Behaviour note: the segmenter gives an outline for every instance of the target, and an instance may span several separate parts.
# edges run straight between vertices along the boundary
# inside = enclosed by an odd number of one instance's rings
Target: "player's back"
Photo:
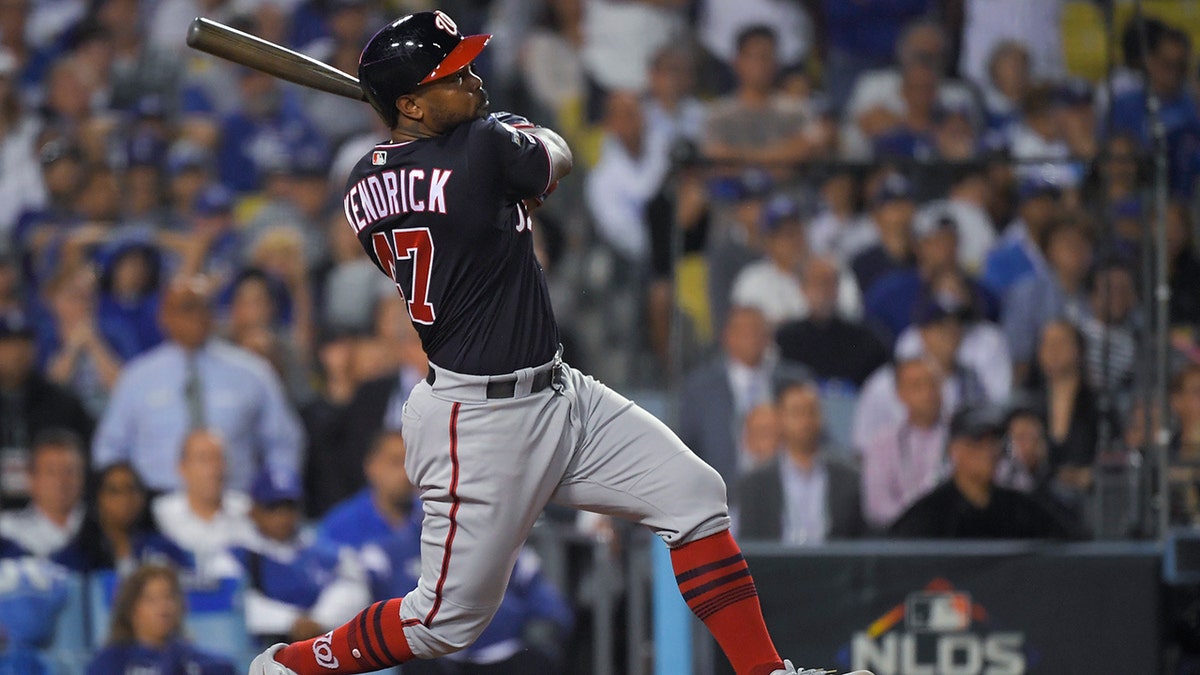
[[[558,338],[544,277],[533,253],[531,221],[521,199],[537,196],[546,190],[550,175],[549,157],[543,145],[533,137],[487,118],[465,123],[444,135],[407,142],[380,144],[355,167],[348,182],[344,204],[346,216],[375,263],[397,282],[431,363],[452,371],[478,375],[502,374],[548,362],[557,348]]]

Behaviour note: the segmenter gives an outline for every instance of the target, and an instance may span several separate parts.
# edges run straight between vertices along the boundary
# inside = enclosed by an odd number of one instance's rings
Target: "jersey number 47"
[[[388,232],[376,232],[371,236],[376,257],[394,282],[407,303],[410,316],[414,322],[426,325],[434,324],[436,316],[434,308],[428,300],[434,246],[429,228],[412,228],[408,229],[395,229]]]

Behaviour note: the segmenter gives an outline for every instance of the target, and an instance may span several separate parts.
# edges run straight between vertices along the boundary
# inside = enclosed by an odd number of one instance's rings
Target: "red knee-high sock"
[[[400,613],[401,599],[397,598],[371,605],[346,624],[323,636],[289,645],[275,654],[276,661],[301,675],[334,675],[369,672],[386,668],[411,660],[413,656],[405,638]]]
[[[689,607],[710,631],[739,675],[767,675],[784,666],[765,627],[755,586],[739,547],[729,532],[725,531],[678,547],[671,551],[672,563],[681,592]]]

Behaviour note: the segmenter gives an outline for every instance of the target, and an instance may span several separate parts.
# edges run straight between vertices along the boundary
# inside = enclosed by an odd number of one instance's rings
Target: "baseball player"
[[[374,147],[351,172],[344,202],[346,217],[374,261],[401,291],[430,363],[429,377],[413,389],[402,416],[407,471],[424,501],[420,581],[407,596],[373,604],[343,627],[312,640],[270,648],[251,663],[252,675],[359,673],[453,653],[473,643],[496,612],[523,542],[545,505],[552,502],[637,521],[653,529],[668,544],[683,597],[714,635],[739,675],[772,675],[798,672],[778,655],[764,625],[755,588],[739,548],[730,534],[724,482],[662,423],[609,388],[563,363],[545,279],[533,253],[530,212],[572,168],[572,153],[560,135],[508,113],[488,114],[488,96],[472,67],[491,35],[462,36],[451,18],[439,11],[413,14],[388,24],[369,41],[360,58],[359,78],[368,99],[391,129],[391,140]]]

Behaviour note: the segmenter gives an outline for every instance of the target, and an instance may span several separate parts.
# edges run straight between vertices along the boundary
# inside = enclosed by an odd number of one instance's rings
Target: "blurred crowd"
[[[568,361],[622,388],[653,389],[679,403],[673,421],[684,440],[727,479],[740,536],[802,545],[862,536],[1080,538],[1152,534],[1137,498],[1153,476],[1143,454],[1161,415],[1151,406],[1153,226],[1165,222],[1170,333],[1170,522],[1200,526],[1200,261],[1196,246],[1196,182],[1200,174],[1200,81],[1193,42],[1200,29],[1169,16],[1122,22],[1104,78],[1070,72],[1063,47],[1068,0],[453,0],[440,4],[464,31],[496,34],[478,64],[495,110],[512,110],[563,133],[576,153],[576,171],[536,214],[536,251],[550,280]],[[210,16],[355,73],[361,46],[385,20],[433,5],[421,0],[0,0],[0,549],[6,557],[48,559],[74,572],[130,575],[115,599],[111,639],[91,672],[124,672],[128,664],[224,673],[227,665],[180,640],[181,591],[198,579],[243,579],[247,630],[264,642],[323,634],[373,599],[402,595],[416,582],[420,505],[404,472],[400,409],[428,367],[402,297],[366,256],[343,215],[341,188],[353,164],[388,133],[367,105],[292,85],[187,49],[183,38],[192,16]],[[549,669],[573,612],[529,551],[521,557],[502,612],[480,646],[428,672],[487,665]],[[1153,198],[1155,148],[1164,149],[1169,203],[1160,214]],[[607,542],[612,525],[587,518],[574,525]],[[1127,487],[1116,511],[1099,496],[1116,482]],[[9,654],[37,643],[9,633]],[[684,374],[669,393],[662,373]]]

